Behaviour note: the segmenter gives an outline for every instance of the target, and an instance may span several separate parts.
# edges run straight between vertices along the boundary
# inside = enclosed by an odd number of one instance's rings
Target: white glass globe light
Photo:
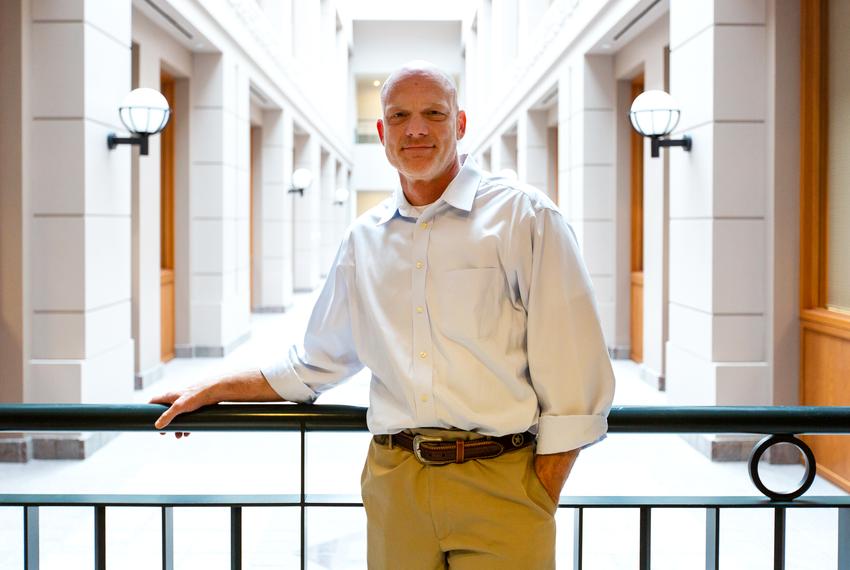
[[[341,187],[335,191],[335,202],[339,204],[344,204],[348,200],[349,196],[349,190],[345,188]]]
[[[121,121],[128,130],[135,134],[146,135],[152,135],[161,131],[166,125],[170,117],[171,111],[165,98],[160,92],[149,88],[140,88],[132,91],[125,96],[119,108],[119,114]]]
[[[498,176],[511,180],[518,180],[518,175],[515,170],[508,168],[504,168],[506,169],[502,169],[498,172]]]
[[[650,90],[642,93],[633,101],[630,111],[630,118],[633,128],[642,135],[648,137],[658,137],[670,134],[675,128],[678,123],[681,111],[679,106],[671,95],[661,90]]]
[[[309,187],[314,179],[312,173],[309,169],[303,168],[299,168],[292,173],[292,187],[296,189],[305,189]]]

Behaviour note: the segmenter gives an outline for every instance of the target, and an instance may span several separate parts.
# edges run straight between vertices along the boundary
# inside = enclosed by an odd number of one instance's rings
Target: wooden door
[[[636,362],[643,362],[643,308],[644,304],[643,285],[644,278],[643,271],[643,154],[644,142],[643,137],[631,128],[631,152],[630,169],[631,205],[630,302],[631,309],[630,322],[630,359]],[[642,73],[631,82],[631,98],[632,102],[644,89],[644,78]]]
[[[175,357],[175,299],[174,276],[174,162],[174,127],[176,118],[173,114],[160,136],[161,154],[160,172],[161,176],[161,217],[160,221],[161,241],[161,359],[164,363]],[[174,79],[166,73],[161,74],[161,91],[173,111],[174,107]]]
[[[845,0],[802,0],[801,5],[801,84],[800,285],[801,366],[800,399],[803,405],[832,406],[850,406],[850,301],[845,288],[842,295],[836,295],[836,283],[829,283],[837,268],[848,269],[844,261],[850,253],[850,240],[840,238],[850,222],[850,209],[840,206],[847,196],[840,193],[850,182],[842,163],[850,150],[850,131],[840,127],[850,121],[850,113],[846,105],[833,105],[835,96],[843,98],[850,80],[850,62],[846,58],[848,42],[845,31],[850,24],[850,7]],[[850,492],[850,436],[810,436],[805,438],[815,453],[819,473]]]

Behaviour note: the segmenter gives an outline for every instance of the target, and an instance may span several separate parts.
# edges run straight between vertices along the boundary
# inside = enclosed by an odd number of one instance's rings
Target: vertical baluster
[[[164,505],[161,509],[162,555],[162,566],[163,570],[174,570],[174,551],[173,532],[174,528],[173,515],[173,507]]]
[[[777,508],[773,510],[775,515],[774,532],[774,570],[784,570],[785,566],[785,531],[786,513],[785,508]]]
[[[838,515],[839,519],[838,526],[838,570],[850,570],[850,508],[838,508]]]
[[[95,562],[95,570],[105,570],[106,566],[106,528],[105,505],[96,505],[94,508],[94,534]]]
[[[720,510],[716,507],[711,507],[706,509],[706,570],[719,570],[719,542],[720,520]]]
[[[231,527],[230,531],[231,539],[231,570],[241,570],[242,566],[242,510],[241,506],[231,506]]]
[[[39,506],[25,506],[23,510],[24,522],[24,570],[39,570]]]
[[[576,507],[574,513],[574,538],[573,561],[573,570],[582,570],[582,558],[583,554],[582,550],[583,546],[583,509],[580,507]]]
[[[640,507],[640,529],[639,566],[640,570],[651,570],[651,566],[650,562],[651,556],[651,511],[650,507]]]
[[[303,423],[300,429],[300,533],[301,549],[300,556],[301,570],[306,570],[307,560],[306,514],[306,486],[305,482],[306,470],[306,429]]]

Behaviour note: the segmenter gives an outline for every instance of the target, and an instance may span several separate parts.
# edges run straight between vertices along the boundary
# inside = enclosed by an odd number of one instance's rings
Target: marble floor
[[[122,433],[86,461],[32,461],[26,464],[0,464],[0,493],[129,493],[246,494],[297,493],[300,485],[298,434],[199,432],[181,440],[152,433]],[[712,463],[676,435],[614,435],[583,452],[564,490],[564,496],[690,495],[757,496],[743,462]],[[254,366],[282,353],[300,336],[317,293],[297,295],[293,309],[284,314],[254,314],[251,339],[224,358],[177,359],[166,364],[164,379],[135,395],[136,402],[145,402],[154,394],[232,370]],[[365,517],[361,508],[313,508],[306,511],[309,569],[365,569]],[[298,508],[276,508],[245,508],[243,516],[243,569],[298,568],[300,517]],[[369,437],[363,433],[317,433],[308,435],[307,493],[359,496],[359,474]],[[229,569],[229,512],[223,508],[175,508],[175,569],[180,570]],[[107,510],[107,567],[145,570],[160,567],[160,512],[153,508],[111,508]],[[41,569],[73,570],[93,568],[93,513],[87,508],[41,508]],[[585,510],[584,568],[620,570],[637,566],[639,516],[636,509]],[[704,568],[705,511],[699,509],[657,509],[652,516],[652,568],[659,569]],[[742,509],[721,512],[721,569],[772,569],[772,510]],[[794,509],[788,512],[787,569],[820,570],[837,567],[837,510]],[[665,405],[665,396],[640,381],[637,367],[629,361],[614,361],[617,380],[616,405]],[[22,569],[22,509],[0,507],[0,570]],[[319,403],[367,404],[368,372],[321,396]],[[573,509],[561,508],[558,514],[558,567],[570,568],[573,554]],[[801,477],[801,466],[764,465],[764,470],[778,486],[791,486]],[[819,477],[808,495],[844,495],[840,490]]]

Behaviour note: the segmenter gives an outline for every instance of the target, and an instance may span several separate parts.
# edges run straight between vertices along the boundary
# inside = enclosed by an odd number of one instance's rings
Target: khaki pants
[[[527,570],[555,568],[555,529],[554,514],[557,508],[544,489],[533,469],[534,446],[530,446],[493,458],[436,466],[423,465],[409,451],[396,447],[391,449],[372,440],[361,479],[363,500],[367,515],[368,567],[373,570],[494,569]],[[446,430],[415,430],[426,435],[451,434],[467,440],[467,432],[450,432]]]

